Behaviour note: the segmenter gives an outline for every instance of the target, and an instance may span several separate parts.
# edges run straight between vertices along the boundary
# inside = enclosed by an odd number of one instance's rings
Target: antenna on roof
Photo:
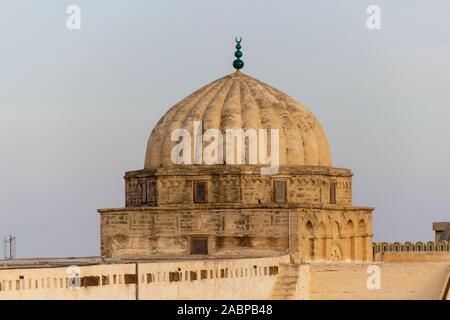
[[[7,238],[5,237],[3,241],[3,254],[4,260],[7,260]]]
[[[16,259],[16,237],[12,235],[9,235],[9,238],[7,237],[4,238],[3,244],[3,248],[4,260],[12,260]]]

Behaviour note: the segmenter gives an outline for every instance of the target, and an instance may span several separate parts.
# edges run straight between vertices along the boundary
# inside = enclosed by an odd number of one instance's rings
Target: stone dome
[[[174,166],[171,157],[172,148],[179,142],[171,140],[171,134],[175,129],[186,128],[193,135],[193,121],[202,121],[203,131],[211,128],[218,129],[223,133],[228,129],[279,129],[279,164],[291,166],[322,166],[331,167],[331,155],[327,138],[319,122],[310,111],[286,94],[264,83],[238,71],[214,81],[198,90],[173,106],[159,121],[153,129],[148,142],[145,161],[145,169],[156,169],[162,167]]]

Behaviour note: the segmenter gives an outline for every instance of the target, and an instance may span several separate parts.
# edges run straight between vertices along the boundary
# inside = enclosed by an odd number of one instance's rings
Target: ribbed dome
[[[148,142],[145,163],[145,169],[155,169],[161,167],[173,166],[171,155],[172,149],[179,142],[171,141],[171,134],[175,129],[184,128],[190,131],[193,137],[193,121],[202,121],[204,131],[211,128],[219,129],[223,133],[228,129],[279,129],[279,160],[281,165],[331,166],[331,157],[327,138],[320,124],[311,112],[284,93],[262,82],[240,72],[234,72],[203,87],[173,106],[160,120],[152,131]]]

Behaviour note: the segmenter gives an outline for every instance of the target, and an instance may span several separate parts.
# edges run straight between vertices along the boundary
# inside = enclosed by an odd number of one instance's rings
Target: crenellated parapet
[[[409,242],[409,241],[401,243],[402,242],[385,242],[373,243],[372,247],[374,254],[378,253],[387,252],[421,252],[446,251],[450,251],[450,245],[448,241],[443,240],[439,241],[431,241],[425,242],[421,241],[413,242]]]

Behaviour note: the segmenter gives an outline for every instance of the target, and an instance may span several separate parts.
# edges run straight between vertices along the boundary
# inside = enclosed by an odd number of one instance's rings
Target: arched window
[[[347,224],[347,232],[349,251],[350,259],[353,260],[355,260],[355,238],[354,225],[352,220],[349,220]]]
[[[367,243],[366,232],[367,234],[366,228],[366,224],[364,220],[362,219],[361,219],[358,224],[358,233],[360,237],[361,245],[361,258],[362,260],[366,260],[367,258]]]
[[[337,239],[338,238],[340,237],[341,233],[340,227],[338,222],[336,221],[334,221],[333,226],[333,238]]]
[[[327,252],[326,233],[326,227],[324,222],[321,222],[319,225],[318,229],[319,245],[319,250],[320,258],[325,259],[327,258]]]

